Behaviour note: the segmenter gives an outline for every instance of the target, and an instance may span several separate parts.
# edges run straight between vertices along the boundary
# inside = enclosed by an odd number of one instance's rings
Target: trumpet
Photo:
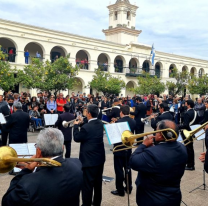
[[[64,121],[63,120],[62,125],[64,128],[73,127],[74,126],[74,122],[77,121],[78,121],[78,119],[74,119],[74,120],[68,122]],[[87,117],[83,117],[83,119],[85,118]]]
[[[196,138],[195,136],[196,132],[197,134],[198,132],[206,127],[207,124],[208,126],[208,122],[205,123],[199,127],[192,131],[184,130],[182,132],[185,138],[186,139],[181,142],[184,143],[185,147],[186,146],[191,143],[195,140],[197,140],[200,136],[204,134],[206,132],[204,132],[198,136]]]
[[[141,118],[141,122],[147,124],[149,123],[150,117],[151,116],[149,116],[145,118]],[[152,114],[156,117],[153,118],[156,118],[159,114],[160,113],[156,113]]]
[[[177,139],[178,137],[177,133],[172,129],[168,128],[166,129],[150,132],[139,134],[134,135],[133,133],[127,130],[122,133],[121,142],[122,140],[122,145],[119,145],[115,147],[114,146],[113,153],[134,148],[135,148],[139,147],[133,144],[144,142],[143,137],[146,136],[157,133],[159,133],[161,132],[166,141],[172,141]],[[167,139],[163,133],[164,133],[167,132],[167,136],[170,137]],[[135,139],[139,139],[141,138],[143,140],[135,141]],[[126,148],[119,149],[117,149],[121,147],[125,147]]]
[[[11,147],[5,146],[2,147],[0,147],[0,173],[6,173],[12,170],[17,164],[17,162],[37,162],[41,163],[37,166],[45,166],[60,167],[61,165],[62,164],[54,160],[47,158],[18,158],[17,152]]]

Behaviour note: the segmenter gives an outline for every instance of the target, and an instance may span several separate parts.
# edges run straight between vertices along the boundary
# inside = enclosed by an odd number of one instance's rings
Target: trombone
[[[191,143],[195,140],[197,140],[201,135],[205,134],[205,131],[201,134],[196,137],[195,136],[196,132],[197,134],[198,132],[206,127],[207,124],[208,126],[208,122],[205,123],[199,127],[192,131],[184,130],[182,132],[185,138],[182,142],[186,146]]]
[[[133,133],[127,130],[122,133],[121,142],[122,140],[122,145],[119,145],[115,147],[114,146],[113,153],[116,152],[122,151],[134,148],[137,148],[138,146],[133,144],[140,143],[141,143],[145,140],[142,139],[144,136],[152,135],[150,134],[160,133],[160,131],[167,142],[170,141],[176,140],[178,137],[177,133],[172,129],[168,128],[166,129],[150,132],[139,134],[134,135]],[[166,132],[167,132],[170,137],[168,140],[163,133]],[[143,140],[135,141],[135,139],[140,139],[140,138]],[[117,149],[120,148],[122,149]],[[126,148],[123,148],[124,147]]]
[[[60,167],[61,165],[62,164],[54,160],[47,158],[18,158],[17,152],[11,147],[5,146],[1,147],[0,148],[0,173],[6,173],[10,171],[16,166],[18,162],[37,162],[41,163],[37,166],[43,166],[56,167]]]

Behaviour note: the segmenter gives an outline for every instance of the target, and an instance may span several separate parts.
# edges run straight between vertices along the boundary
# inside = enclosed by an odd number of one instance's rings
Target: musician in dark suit
[[[132,155],[130,159],[130,165],[133,170],[138,171],[137,181],[136,179],[137,191],[136,198],[138,206],[180,206],[181,200],[181,194],[180,185],[181,179],[184,173],[185,167],[187,160],[187,153],[186,149],[183,144],[180,143],[175,140],[165,142],[165,138],[169,139],[175,136],[172,132],[163,132],[163,134],[158,132],[154,138],[156,143],[153,147],[153,136],[148,138],[144,140],[143,144],[139,145],[139,146]],[[158,123],[157,130],[169,128],[173,129],[177,134],[179,133],[178,129],[175,123],[168,120],[164,120]]]
[[[147,109],[145,105],[143,103],[141,97],[137,97],[136,100],[137,105],[135,105],[135,112],[130,112],[130,114],[135,116],[136,125],[136,129],[135,130],[136,134],[139,134],[144,133],[144,125],[146,125],[142,122],[141,121],[142,118],[145,118]]]
[[[193,100],[188,100],[185,103],[186,108],[187,106],[187,112],[185,112],[184,116],[184,120],[183,124],[179,126],[179,129],[184,129],[190,131],[192,131],[191,130],[190,126],[196,124],[198,120],[197,117],[197,112],[192,108],[194,108],[194,104]],[[195,157],[193,145],[193,142],[189,144],[186,147],[188,155],[188,159],[187,163],[186,170],[190,170],[191,171],[195,170]],[[182,132],[182,138],[185,139],[185,137]]]
[[[203,124],[207,122],[208,122],[208,101],[205,101],[206,112],[205,110],[204,115],[204,117],[202,121],[201,120],[199,124]]]
[[[151,126],[155,131],[157,127],[157,123],[163,120],[169,120],[174,121],[174,119],[173,115],[169,112],[169,108],[167,104],[166,103],[163,103],[159,104],[159,110],[161,115],[158,115],[155,119],[155,116],[153,115],[150,116],[151,122]]]
[[[61,163],[61,167],[37,167],[36,169],[37,163],[26,164],[25,169],[21,166],[23,170],[12,180],[9,188],[7,192],[4,196],[2,200],[2,206],[42,206],[46,205],[55,206],[79,206],[79,197],[83,180],[82,177],[81,162],[77,159],[68,158],[63,160],[63,148],[64,138],[62,133],[57,129],[52,128],[48,128],[41,131],[37,138],[36,151],[36,156],[33,158],[50,158],[56,161]]]
[[[115,178],[116,190],[110,192],[114,195],[124,196],[125,195],[125,191],[127,191],[127,178],[126,173],[128,173],[128,180],[129,188],[129,192],[131,195],[132,187],[132,179],[131,170],[129,164],[129,160],[132,152],[131,148],[130,150],[115,152],[114,155],[114,168],[116,179]],[[129,116],[130,112],[130,108],[127,104],[126,106],[121,106],[120,111],[120,115],[121,119],[120,119],[115,123],[128,122],[129,125],[132,133],[134,134],[134,133],[136,126],[136,121],[132,119]],[[122,144],[123,143],[117,143],[119,144],[114,144],[114,148],[115,147]],[[126,187],[123,186],[123,181],[125,180]]]
[[[80,121],[75,121],[74,126],[74,142],[80,142],[80,153],[79,158],[82,163],[83,177],[83,181],[82,196],[83,206],[91,206],[92,202],[93,192],[94,189],[94,196],[93,205],[97,206],[101,206],[102,194],[102,177],[105,159],[105,152],[103,138],[103,123],[97,119],[98,113],[98,106],[93,104],[87,107],[87,115],[88,123],[84,124],[79,132],[79,127]]]
[[[10,115],[10,116],[6,124],[6,127],[9,131],[9,144],[26,143],[27,143],[27,131],[29,127],[30,118],[28,113],[23,112],[22,109],[22,104],[19,102],[15,102],[13,106],[14,108],[14,113]]]
[[[7,104],[6,102],[5,105],[0,108],[0,114],[1,112],[4,116],[7,122],[9,119],[9,117],[14,111],[13,105],[14,99],[12,96],[9,96],[7,100]],[[6,146],[7,145],[7,141],[9,132],[7,128],[6,129],[6,125],[1,125],[2,135],[2,146]]]
[[[115,98],[113,103],[114,105],[111,111],[110,110],[106,112],[106,114],[109,118],[110,119],[115,122],[117,119],[118,118],[120,118],[120,105],[121,107],[119,99]]]
[[[57,126],[59,130],[61,130],[64,136],[64,143],[66,150],[65,158],[70,158],[71,153],[71,149],[72,133],[72,127],[70,127],[68,126],[67,128],[63,127],[62,122],[63,124],[63,120],[64,121],[68,122],[74,120],[75,118],[75,116],[74,115],[70,113],[71,108],[69,104],[65,104],[63,110],[64,108],[64,113],[59,115],[58,118],[57,122],[55,124],[56,128]]]

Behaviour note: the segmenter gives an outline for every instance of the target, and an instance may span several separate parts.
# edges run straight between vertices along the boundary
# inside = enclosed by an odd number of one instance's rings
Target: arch
[[[109,66],[111,61],[110,58],[110,56],[109,55],[105,53],[101,53],[98,57],[97,62],[98,67],[100,68],[104,71],[108,71]]]
[[[43,59],[45,54],[45,50],[43,46],[39,43],[35,42],[31,42],[29,43],[25,46],[24,51],[27,52],[28,50],[29,54],[29,58],[30,56],[28,63],[31,63],[31,59],[34,58],[40,58],[41,62]],[[27,63],[26,58],[25,59],[25,63]],[[39,57],[37,54],[38,51]]]
[[[151,65],[151,62],[148,60],[146,60],[143,62],[142,69],[144,72],[148,72],[149,73]]]
[[[188,71],[188,68],[185,64],[182,68],[182,73],[184,71]]]
[[[72,88],[72,92],[75,92],[75,96],[78,92],[81,94],[83,93],[83,90],[85,86],[85,83],[83,79],[79,77],[75,77],[75,85],[73,89]]]
[[[139,60],[136,58],[131,58],[129,62],[129,67],[130,73],[134,73],[134,74],[139,72]]]
[[[130,96],[128,95],[133,96],[134,94],[134,92],[129,90],[132,89],[136,87],[136,83],[133,81],[129,81],[126,85],[126,93],[127,93],[126,97],[127,95]]]
[[[172,72],[173,74],[173,69],[177,69],[177,68],[175,64],[171,64],[169,68],[169,77],[171,77]]]
[[[56,58],[60,58],[62,55],[62,57],[66,57],[67,53],[66,49],[64,47],[60,46],[54,46],[51,50],[50,54],[50,58],[53,63]]]
[[[120,55],[116,56],[116,57],[114,61],[114,64],[115,72],[123,73],[123,69],[126,64],[126,61],[124,57]]]
[[[205,71],[202,67],[199,71],[199,76],[200,78],[205,75]]]
[[[1,37],[0,36],[0,41],[1,49],[3,52],[3,53],[8,55],[9,56],[5,59],[10,62],[15,62],[16,56],[16,51],[18,50],[17,45],[15,41],[9,38]]]
[[[89,68],[90,55],[89,52],[88,52],[85,50],[79,50],[76,55],[76,65],[80,67],[80,69],[84,69],[88,70]]]
[[[190,74],[196,76],[197,75],[197,71],[195,67],[192,67],[190,71]]]
[[[161,75],[161,71],[163,70],[163,64],[161,62],[157,62],[155,65],[155,74],[159,79]]]

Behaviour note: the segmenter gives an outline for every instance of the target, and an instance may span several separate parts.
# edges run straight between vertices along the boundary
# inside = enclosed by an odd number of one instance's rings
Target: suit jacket
[[[120,116],[120,110],[121,109],[117,108],[121,106],[119,104],[118,107],[113,107],[111,111],[112,112],[107,111],[106,114],[110,119],[115,118],[121,117]]]
[[[116,123],[127,122],[128,122],[128,123],[130,127],[131,133],[132,131],[133,135],[136,128],[136,121],[132,119],[128,116],[127,116],[125,117],[124,117],[118,120]],[[133,151],[129,149],[129,150],[116,152],[113,154],[116,156],[123,156],[121,157],[125,156],[126,152],[127,151],[128,155],[132,154],[130,153]],[[114,144],[114,148],[115,147],[119,145],[122,145],[122,143],[116,143],[118,144]],[[121,147],[118,149],[127,148],[125,147]]]
[[[21,110],[17,110],[16,112],[11,115],[10,116],[6,124],[6,128],[9,129],[9,144],[14,143],[12,144],[19,143],[27,143],[27,131],[29,127],[30,118],[28,113],[26,113]]]
[[[144,123],[141,122],[141,118],[145,118],[146,114],[147,108],[143,103],[139,103],[139,104],[135,106],[135,112],[130,112],[131,115],[135,115],[135,119],[137,126],[144,124]]]
[[[155,119],[151,119],[151,126],[155,131],[157,127],[157,123],[163,120],[169,120],[174,121],[174,117],[173,116],[170,112],[165,112],[159,116]]]
[[[57,126],[59,130],[61,130],[64,136],[64,141],[71,141],[72,137],[72,127],[70,128],[71,127],[64,128],[62,125],[63,121],[69,122],[70,121],[74,120],[75,118],[76,117],[72,114],[68,112],[64,112],[64,113],[58,116],[58,119],[56,123],[55,124],[56,128]]]
[[[184,120],[183,124],[179,126],[179,129],[187,129],[185,130],[191,131],[190,125],[188,124],[191,124],[189,123],[193,121],[195,113],[193,109],[190,109],[186,112],[185,112],[184,116]],[[198,120],[197,116],[196,119],[192,125],[196,124]]]
[[[0,113],[2,113],[5,117],[6,121],[8,121],[10,113],[10,110],[9,110],[7,102],[5,102],[5,104],[1,107],[0,108]],[[0,127],[2,130],[2,132],[7,133],[8,133],[8,131],[6,127],[6,125],[0,125]]]
[[[138,191],[137,194],[137,204],[141,206],[149,205],[160,206],[179,206],[181,201],[180,182],[184,172],[188,157],[186,147],[182,144],[176,141],[174,142],[170,142],[162,143],[158,145],[151,147],[147,147],[142,144],[138,147],[132,155],[130,159],[130,165],[132,169],[138,172],[136,183]]]
[[[198,124],[203,124],[207,122],[208,122],[208,110],[206,110],[204,114],[204,119]]]
[[[107,100],[106,104],[103,100],[101,103],[101,108],[103,111],[104,107],[110,108],[109,107],[109,102]]]
[[[11,184],[7,192],[4,196],[2,200],[2,206],[59,206],[79,206],[79,197],[83,179],[82,175],[81,164],[79,160],[70,158],[64,159],[61,157],[57,157],[56,161],[60,162],[63,165],[60,167],[41,167],[37,169],[35,173],[27,169],[22,170],[11,182]]]
[[[73,131],[74,137],[74,141],[76,142],[80,142],[80,153],[79,158],[82,163],[83,167],[89,167],[98,166],[104,164],[105,160],[105,152],[103,138],[103,124],[100,120],[96,119],[91,121],[87,123],[82,126],[80,132],[79,130],[79,126],[77,125],[74,126],[74,133]]]

